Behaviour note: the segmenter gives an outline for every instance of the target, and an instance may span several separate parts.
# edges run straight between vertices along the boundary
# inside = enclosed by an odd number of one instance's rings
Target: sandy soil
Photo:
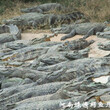
[[[90,41],[88,40],[95,40],[95,44],[94,42],[90,47],[92,49],[90,50],[89,57],[102,57],[106,55],[110,54],[110,51],[106,51],[98,49],[97,43],[98,45],[99,42],[104,43],[109,41],[106,39],[101,38],[97,38],[97,36],[91,36],[86,40]],[[23,33],[22,35],[22,39],[25,40],[30,40],[34,38],[39,38],[43,36],[45,34],[49,35],[52,33]],[[51,37],[51,41],[58,41],[56,42],[62,41],[59,39],[62,39],[60,38],[66,34],[59,34],[59,35],[52,38]],[[77,35],[72,38],[68,39],[67,40],[69,41],[78,39],[84,37],[80,35]]]

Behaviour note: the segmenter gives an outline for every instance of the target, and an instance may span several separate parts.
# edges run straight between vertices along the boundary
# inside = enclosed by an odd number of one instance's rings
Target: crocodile
[[[14,78],[5,79],[3,80],[1,85],[1,89],[8,88],[14,86],[22,85],[34,82],[30,79],[29,78],[21,79],[23,78],[12,77]]]
[[[38,44],[43,42],[52,41],[50,39],[54,37],[55,36],[57,36],[57,34],[53,34],[49,35],[44,35],[44,36],[40,38],[36,38],[32,39],[29,43],[31,45]]]
[[[28,99],[32,97],[43,96],[45,97],[48,93],[53,95],[49,97],[48,101],[44,101],[48,104],[49,101],[50,106],[45,105],[44,109],[42,105],[37,105],[39,109],[43,108],[44,110],[45,106],[47,109],[54,108],[54,101],[52,106],[50,103],[53,100],[63,100],[68,99],[70,102],[70,98],[74,98],[72,99],[74,102],[81,101],[83,102],[88,101],[95,100],[94,96],[95,97],[97,98],[110,91],[109,86],[110,88],[110,83],[104,84],[99,83],[95,83],[93,82],[93,78],[110,75],[110,60],[109,56],[108,58],[86,58],[74,60],[75,61],[72,60],[61,62],[57,64],[50,65],[46,65],[42,67],[42,71],[38,71],[38,69],[34,71],[29,68],[9,68],[5,71],[3,67],[2,67],[0,72],[2,76],[3,75],[12,77],[19,77],[19,75],[25,78],[27,73],[29,74],[29,72],[31,77],[32,75],[32,78],[28,77],[32,80],[35,76],[36,77],[33,83],[29,84],[19,85],[14,87],[10,87],[5,89],[4,88],[2,92],[0,92],[0,105],[0,109],[6,110],[13,109],[25,109],[23,108],[30,109],[30,105],[32,109],[34,109],[36,104],[41,103],[38,101],[33,101],[28,103],[28,107],[27,105],[26,107],[27,103],[19,103],[19,101],[24,101],[22,100]],[[32,47],[36,47],[39,48],[37,43],[37,45],[32,45]],[[60,45],[65,44],[69,42],[64,42],[66,43],[61,43]],[[79,50],[80,51],[78,52],[83,51],[85,50]],[[34,72],[34,76],[33,78],[33,74]],[[43,103],[43,99],[41,102]],[[50,45],[49,48],[51,47]],[[86,53],[86,48],[85,51]]]
[[[42,71],[51,71],[51,73],[49,73],[42,77],[38,80],[37,81],[38,84],[46,83],[56,81],[69,81],[76,78],[80,78],[81,76],[82,80],[85,76],[85,74],[92,74],[89,76],[94,77],[99,77],[105,75],[109,75],[110,69],[109,65],[110,61],[110,58],[108,57],[109,58],[104,57],[106,58],[88,58],[80,59],[72,61],[68,61],[62,62],[61,63],[50,66],[48,66],[42,67]],[[40,71],[39,68],[38,70]],[[59,68],[61,69],[58,69]]]
[[[83,49],[87,47],[95,41],[90,40],[92,41],[89,41],[89,42],[83,39],[78,39],[80,40],[69,41],[71,42],[65,42],[58,45],[53,45],[55,46],[50,47],[45,55],[44,54],[38,57],[39,58],[34,61],[36,62],[31,65],[36,66],[34,65],[38,66],[40,61],[41,62],[42,62],[47,65],[52,65],[63,62],[68,60],[65,55],[66,54],[70,53],[68,52],[73,50],[74,50],[77,51],[79,52],[75,52],[73,51],[74,57],[75,59],[75,56],[77,60],[78,59],[82,57],[83,57],[84,53],[85,53],[85,57],[87,57],[86,54],[87,56],[87,51],[85,51],[89,49],[81,50],[83,51],[79,51],[77,50]]]
[[[28,88],[30,88],[36,86],[36,83],[34,82],[32,83],[23,85],[19,85],[14,87],[11,87],[3,89],[2,93],[1,91],[0,94],[0,99],[2,99],[8,97],[12,95],[20,92],[27,89]]]
[[[38,61],[42,62],[47,65],[52,65],[66,61],[67,61],[69,60],[67,59],[72,60],[83,58],[87,58],[88,56],[89,48],[87,48],[85,49],[77,51],[79,50],[75,50],[71,52],[66,51],[62,52],[55,51],[51,53],[52,52],[48,52],[44,55],[42,55],[38,58],[37,62]]]
[[[88,103],[91,103],[91,101],[95,102],[99,101],[103,101],[99,98],[106,93],[109,93],[110,92],[109,83],[105,84],[97,83],[93,82],[90,78],[92,78],[91,74],[96,74],[94,73],[87,74],[89,73],[85,74],[85,75],[84,79],[81,80],[80,78],[73,80],[72,80],[69,82],[68,82],[62,86],[59,90],[50,96],[48,102],[47,100],[41,101],[43,103],[44,101],[47,105],[47,103],[51,101],[54,105],[54,101],[53,103],[52,101],[57,100],[59,104],[61,102],[64,103],[61,101],[65,101],[65,99],[69,101],[70,103],[72,100],[72,103],[78,102],[78,100],[81,104],[82,103],[86,101],[88,101]],[[17,102],[15,105],[15,103],[9,104],[7,104],[7,106],[9,105],[13,107],[13,109],[30,109],[30,106],[32,106],[34,110],[35,107],[39,107],[40,110],[43,107],[44,110],[45,107],[48,108],[50,107],[49,105],[51,105],[51,109],[52,108],[56,107],[55,106],[50,104],[50,103],[49,104],[48,106],[43,106],[41,106],[45,104],[40,104],[40,105],[37,103],[39,103],[38,99],[37,101],[33,101],[28,103],[28,107],[27,105],[26,107],[27,103],[28,102],[22,103]],[[39,105],[35,106],[37,104]],[[60,102],[59,101],[60,99]]]
[[[53,65],[59,63],[60,63],[67,60],[68,59],[64,57],[65,53],[60,53],[56,52],[50,53],[46,52],[48,53],[44,55],[42,55],[37,59],[41,62],[42,62],[47,65]]]
[[[8,55],[5,55],[0,58],[2,61],[14,60],[19,61],[24,61],[33,59],[37,57],[42,54],[46,53],[48,49],[48,47],[43,48],[45,47],[37,47],[37,43],[36,45],[31,45],[31,46],[20,49],[13,51],[13,53],[9,53]]]
[[[50,47],[54,47],[56,45],[60,45],[63,43],[59,42],[51,42],[49,41],[40,43],[39,45],[39,43],[34,45],[30,45],[30,40],[29,42],[25,42],[23,39],[23,41],[17,40],[19,41],[14,42],[16,41],[8,43],[4,43],[4,45],[2,45],[0,50],[1,54],[0,53],[0,58],[3,59],[3,62],[0,63],[6,66],[10,66],[17,67],[23,65],[21,66],[26,66],[26,67],[30,65],[31,67],[31,63],[26,63],[22,61],[25,61],[30,60],[36,58],[38,58],[39,56],[39,55],[35,53],[35,56],[37,57],[34,57],[34,53],[33,49],[35,48],[39,49],[35,51],[37,52],[38,50],[38,52],[42,51],[43,53],[43,49],[46,53],[45,48],[48,52],[48,50]],[[16,56],[17,54],[19,56]],[[18,58],[19,60],[19,61],[17,60]],[[34,62],[33,65],[34,67]],[[39,50],[40,48],[41,50]],[[28,55],[27,53],[28,51]],[[13,56],[14,54],[15,56]],[[11,62],[10,60],[11,58]],[[42,49],[41,48],[42,46]]]
[[[26,43],[26,40],[18,40],[14,41],[8,42],[2,44],[1,46],[0,44],[0,51],[2,51],[6,49],[15,50],[17,50],[28,46],[28,40]]]
[[[76,79],[69,82],[68,82],[61,87],[60,87],[58,91],[57,91],[49,97],[49,100],[45,100],[45,99],[41,101],[39,102],[37,99],[36,101],[34,100],[30,102],[24,102],[23,104],[23,100],[20,104],[20,102],[13,102],[13,101],[12,99],[12,103],[10,103],[4,102],[5,106],[0,106],[4,110],[6,110],[10,108],[11,107],[12,107],[11,110],[13,107],[13,110],[16,109],[30,109],[30,105],[32,110],[33,107],[33,109],[37,107],[39,107],[39,109],[43,108],[43,109],[45,108],[50,109],[56,107],[54,102],[55,99],[58,105],[57,107],[63,107],[59,104],[67,103],[65,102],[66,100],[68,104],[69,102],[74,103],[79,101],[81,103],[82,103],[86,101],[88,101],[88,103],[91,103],[92,100],[94,102],[101,101],[103,100],[100,100],[100,97],[106,93],[109,93],[110,92],[109,83],[105,84],[107,85],[99,83],[95,83],[87,77],[88,75],[87,73],[86,76],[83,80],[80,80]],[[46,103],[46,104],[44,107],[43,105]],[[34,105],[39,104],[36,106]],[[29,99],[31,98],[26,98]],[[45,95],[44,97],[46,97]],[[15,98],[14,100],[16,100]],[[41,102],[41,104],[39,103]],[[48,107],[47,105],[48,103]],[[50,103],[51,102],[53,103]]]
[[[24,105],[20,104],[18,104],[20,105],[16,104],[11,107],[16,107],[12,110],[21,109],[26,109],[27,110],[34,109],[38,108],[37,109],[45,110],[43,109],[48,110],[53,110],[51,109],[55,110],[59,110],[63,109],[62,105],[60,105],[64,103],[67,104],[71,102],[71,103],[75,102],[71,100],[73,99],[67,99],[63,100],[59,99],[60,100],[52,100],[44,101],[40,101],[31,103],[30,102],[28,106],[25,106],[28,104],[25,103]]]
[[[100,43],[98,44],[98,48],[103,50],[110,51],[110,42],[106,43]]]
[[[87,41],[87,40],[80,38],[81,39],[70,41],[71,42],[68,41],[64,42],[64,44],[60,46],[59,46],[58,50],[61,51],[63,51],[68,50],[66,51],[73,50],[80,50],[85,48],[94,43],[94,40]]]
[[[110,76],[110,57],[96,58],[88,58],[87,59],[89,50],[87,47],[94,42],[93,40],[89,41],[83,38],[84,39],[73,40],[75,41],[57,42],[52,42],[45,40],[41,40],[35,39],[31,41],[25,43],[22,41],[16,41],[4,43],[1,47],[0,50],[10,48],[11,50],[10,51],[5,53],[4,55],[0,53],[0,109],[3,110],[12,110],[19,109],[24,110],[24,109],[28,110],[33,109],[48,109],[52,110],[55,109],[59,110],[65,108],[62,108],[62,103],[88,102],[88,103],[92,101],[93,102],[95,101],[102,102],[106,100],[102,97],[105,95],[110,93],[110,82],[109,80],[106,84],[98,83],[94,82],[94,79],[97,78],[104,76]],[[8,85],[8,87],[9,88],[5,88],[7,85],[4,81],[6,80],[9,82],[14,78],[15,78],[17,83],[17,79],[24,80],[27,78],[31,80],[30,84],[29,82],[22,83],[18,83],[13,86]],[[35,62],[37,66],[35,70],[31,67]],[[15,67],[16,63],[20,67]],[[11,67],[10,67],[9,64],[15,65]],[[45,39],[44,35],[41,39]],[[2,76],[5,79],[1,80]],[[32,58],[32,64],[30,61]],[[35,100],[31,99],[35,97]],[[47,36],[47,38],[50,37],[51,36]],[[51,58],[55,58],[56,59],[51,59]],[[29,66],[28,63],[28,59],[29,61]],[[76,110],[75,108],[72,109]],[[29,53],[28,55],[26,54]],[[66,108],[69,109],[71,108]]]
[[[13,110],[17,110],[15,109],[21,110],[25,110],[23,109],[29,110],[33,109],[34,110],[36,109],[41,110],[45,110],[43,109],[48,110],[54,110],[52,109],[56,110],[60,110],[64,107],[63,106],[59,104],[67,103],[67,104],[71,102],[72,103],[73,103],[72,99],[67,99],[63,100],[59,99],[60,100],[55,100],[41,101],[34,102],[32,103],[28,103],[28,106],[27,103],[21,104],[17,104],[19,103],[15,104],[9,105],[2,110],[10,110],[8,109]]]
[[[50,43],[50,38],[54,37],[54,34],[50,34],[52,35],[45,35],[41,38],[36,38],[29,41],[23,40],[18,40],[4,43],[0,45],[0,53],[1,51],[0,57],[3,56],[7,55],[14,52],[12,51],[15,50],[16,50],[31,46],[31,45],[38,44],[37,48],[38,47],[50,47],[55,45],[59,45],[63,43],[59,42],[53,42],[51,41]]]
[[[110,31],[110,26],[107,26],[104,30],[104,32]],[[110,24],[109,22],[108,24]]]
[[[1,99],[14,95],[12,94],[16,94],[20,92],[33,87],[37,86],[39,85],[35,82],[33,82],[29,84],[20,85],[13,87],[11,87],[3,89],[2,93],[1,91],[0,94],[0,99]],[[63,82],[66,84],[68,82]],[[58,83],[53,83],[56,84]]]
[[[13,95],[3,99],[0,99],[0,106],[1,108],[6,106],[6,105],[15,103],[25,99],[30,98],[36,96],[40,96],[48,94],[52,94],[56,92],[57,90],[58,92],[58,88],[59,89],[66,83],[64,82],[56,82],[54,83],[55,82],[49,84],[48,82],[48,84],[40,85],[34,87],[28,88],[27,89],[15,94],[13,94]]]
[[[21,12],[25,13],[36,12],[40,13],[44,13],[54,10],[59,10],[59,11],[64,8],[63,7],[61,4],[57,3],[44,3],[46,4],[42,4],[37,6],[31,7],[29,8],[21,9]]]
[[[28,44],[29,42],[25,40],[16,40],[14,41],[6,42],[2,44],[0,44],[0,57],[13,53],[13,50],[16,50],[29,46]]]
[[[85,49],[77,51],[79,50],[77,50],[70,52],[66,53],[65,56],[67,58],[71,60],[80,59],[80,58],[84,58],[88,57],[88,53],[90,49],[88,48]]]
[[[69,38],[74,37],[76,35],[84,35],[83,39],[84,38],[85,39],[92,35],[96,35],[97,32],[101,32],[106,28],[106,24],[102,23],[94,23],[88,22],[88,23],[74,24],[69,25],[65,25],[59,28],[52,28],[51,31],[55,33],[59,33],[68,34],[64,36],[60,39],[63,40],[65,40]]]
[[[69,23],[73,21],[75,21],[79,19],[85,19],[85,17],[83,13],[76,11],[74,12],[73,12],[66,14],[58,14],[60,15],[56,14],[44,14],[38,13],[32,12],[34,13],[29,13],[16,17],[13,18],[8,20],[4,20],[3,23],[8,24],[12,24],[16,25],[21,28],[28,28],[32,27],[37,28],[52,27],[60,25],[64,23]]]
[[[105,31],[107,32],[99,32],[95,35],[97,35],[97,37],[101,38],[110,39],[110,31]]]
[[[96,71],[98,69],[96,68],[98,65],[96,67],[92,65],[96,65],[94,64],[100,62],[106,62],[106,60],[104,61],[104,59],[89,58],[83,58],[85,59],[80,59],[72,61],[67,61],[59,63],[60,64],[50,65],[48,67],[48,65],[44,67],[38,67],[37,70],[40,71],[52,71],[50,72],[56,71],[64,67],[65,64],[65,68],[66,66],[68,70],[69,69],[74,68],[75,70],[75,74],[77,71],[77,74],[81,72],[79,72],[80,69],[82,73],[89,71],[88,72]],[[101,69],[101,67],[97,67],[100,68],[100,70],[103,70],[103,68]],[[84,68],[89,67],[91,68],[86,69]],[[84,69],[82,72],[83,67]],[[108,57],[107,59],[109,59]],[[75,68],[76,66],[76,70]],[[74,71],[73,69],[72,71]],[[75,63],[77,64],[74,64]],[[79,65],[80,64],[82,65]],[[106,71],[106,68],[105,69]]]
[[[51,100],[51,98],[50,100],[51,96],[55,93],[47,95],[38,96],[26,99],[16,103],[17,105],[24,104],[30,102],[45,101]]]
[[[103,101],[101,100],[100,100],[100,96],[102,96],[102,95],[110,92],[109,83],[106,84],[96,83],[89,79],[88,80],[86,76],[84,80],[78,80],[78,79],[70,81],[70,82],[65,85],[55,93],[52,97],[52,98],[55,97],[56,97],[58,100],[60,96],[61,99],[74,98],[74,100],[77,100],[78,98],[78,102],[79,100],[81,104],[82,103],[86,101],[90,102],[90,100],[94,100],[96,102],[100,101],[101,102]]]
[[[27,78],[32,79],[30,80],[35,81],[42,77],[44,75],[49,73],[47,72],[43,72],[35,70],[30,69],[32,68],[26,67],[18,67],[14,66],[6,67],[5,65],[1,66],[3,65],[0,65],[0,81],[2,77],[3,81],[4,80],[8,78],[12,78],[15,77],[24,79]],[[1,82],[2,84],[2,81]]]
[[[17,50],[14,50],[10,52],[2,53],[0,59],[3,61],[10,61],[8,60],[15,61],[13,60],[18,61],[24,61],[33,59],[39,57],[39,55],[46,53],[48,51],[49,47],[41,47],[41,46],[40,44],[37,44],[33,45],[27,46]],[[74,50],[78,50],[83,49],[87,47],[94,42],[93,40],[89,41],[89,42],[83,39],[79,39],[79,40],[69,42],[65,42],[63,45],[59,45],[58,47],[58,51],[65,51]]]
[[[0,26],[0,42],[1,44],[7,42],[15,41],[16,40],[20,40],[21,38],[21,33],[17,26],[12,24],[8,25],[4,25]]]

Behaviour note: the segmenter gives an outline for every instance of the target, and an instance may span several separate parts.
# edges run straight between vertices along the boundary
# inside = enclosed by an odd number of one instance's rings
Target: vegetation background
[[[53,2],[53,3],[55,2],[60,3],[66,6],[68,11],[69,9],[71,10],[75,8],[76,9],[84,13],[90,20],[90,21],[95,22],[99,22],[110,21],[110,0],[0,0],[0,24],[2,20],[11,18],[12,17],[17,16],[23,14],[20,11],[21,8],[25,8],[41,4],[46,3]]]

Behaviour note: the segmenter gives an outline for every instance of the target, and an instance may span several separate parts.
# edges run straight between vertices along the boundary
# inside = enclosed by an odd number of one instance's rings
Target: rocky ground
[[[65,27],[60,26],[61,28],[59,32],[43,31],[38,31],[35,33],[21,33],[20,29],[24,28],[29,28],[29,26],[39,26],[43,25],[47,23],[44,18],[48,18],[50,17],[52,21],[49,25],[51,25],[57,21],[60,17],[60,22],[65,17],[64,21],[68,21],[67,16],[74,16],[74,14],[63,15],[55,17],[54,15],[48,15],[42,14],[45,5],[34,8],[24,9],[21,11],[30,12],[29,14],[15,18],[5,21],[6,24],[0,26],[0,110],[87,110],[110,110],[110,40],[109,42],[110,34],[110,27],[106,26],[102,23],[80,23],[71,25],[69,24]],[[51,5],[49,4],[48,6],[53,7],[57,5],[55,4]],[[29,11],[34,11],[40,12],[38,13],[33,13]],[[58,7],[62,8],[61,4],[57,4]],[[26,17],[31,14],[36,16],[33,17],[31,16]],[[69,38],[61,41],[62,38]],[[47,10],[49,8],[45,8],[46,12]],[[53,28],[56,30],[59,28]],[[79,19],[79,14],[77,16]],[[76,17],[76,11],[75,16]]]

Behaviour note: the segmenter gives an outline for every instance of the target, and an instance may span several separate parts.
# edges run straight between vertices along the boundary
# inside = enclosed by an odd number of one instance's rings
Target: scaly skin
[[[8,55],[6,55],[2,57],[1,58],[2,61],[14,60],[19,61],[23,61],[30,60],[36,58],[41,54],[43,54],[47,52],[48,48],[48,47],[43,48],[41,47],[36,47],[35,45],[31,45],[33,46],[23,48],[18,50],[13,51],[13,53]]]
[[[76,35],[84,35],[83,39],[84,38],[85,39],[92,35],[96,35],[97,32],[102,32],[106,27],[106,25],[102,23],[80,23],[82,24],[77,24],[69,25],[59,28],[51,29],[52,32],[59,33],[66,33],[67,35],[62,37],[61,40],[64,40],[75,36]]]
[[[84,78],[86,73],[88,74],[90,73],[91,75],[89,76],[94,77],[99,77],[105,75],[109,75],[110,70],[109,66],[110,60],[109,56],[108,58],[87,58],[81,59],[70,61],[61,62],[61,63],[50,66],[46,66],[44,67],[38,68],[38,70],[43,69],[40,71],[51,71],[51,73],[47,74],[39,79],[37,82],[40,84],[44,83],[59,81],[69,81],[73,79],[81,77],[82,79]]]
[[[2,108],[8,105],[8,104],[12,104],[22,100],[36,96],[39,96],[48,94],[52,94],[59,90],[65,83],[64,82],[60,82],[58,83],[54,83],[48,84],[50,83],[42,85],[41,85],[34,87],[29,88],[20,92],[6,98],[0,100],[0,108]]]

